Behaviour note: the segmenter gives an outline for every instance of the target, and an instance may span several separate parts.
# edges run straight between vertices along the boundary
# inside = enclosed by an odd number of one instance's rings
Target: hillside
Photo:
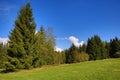
[[[116,59],[112,59],[102,60],[93,61],[83,62],[75,64],[68,64],[56,66],[43,66],[42,68],[38,68],[30,70],[25,70],[18,72],[4,74],[0,73],[0,80],[120,80],[120,58]]]

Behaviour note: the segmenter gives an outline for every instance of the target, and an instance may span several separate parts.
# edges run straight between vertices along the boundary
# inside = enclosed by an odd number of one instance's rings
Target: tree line
[[[72,45],[69,49],[65,50],[66,62],[64,63],[72,63],[84,61],[93,60],[97,60],[111,58],[120,58],[120,38],[119,40],[116,36],[115,38],[110,40],[110,42],[108,42],[102,41],[98,35],[94,35],[94,36],[88,39],[87,44],[83,44],[82,46],[78,47],[74,46],[74,44],[72,44]]]
[[[52,32],[52,28],[45,29],[42,25],[37,33],[36,30],[36,24],[34,20],[32,10],[29,2],[26,5],[21,8],[17,18],[15,21],[14,25],[14,29],[11,32],[9,36],[9,40],[7,44],[6,45],[0,44],[0,68],[4,70],[5,71],[16,71],[20,69],[29,69],[33,68],[40,67],[43,65],[61,64],[70,63],[74,63],[92,60],[96,60],[110,58],[119,58],[120,56],[120,38],[119,40],[116,36],[115,38],[110,40],[110,42],[108,42],[102,41],[98,35],[94,35],[94,36],[88,39],[87,44],[83,44],[82,46],[76,47],[73,43],[70,47],[70,48],[65,50],[61,52],[57,52],[54,50],[55,44],[55,38]]]

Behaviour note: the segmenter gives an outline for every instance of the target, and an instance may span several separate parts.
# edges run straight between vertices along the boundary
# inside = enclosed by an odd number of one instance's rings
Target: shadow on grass
[[[0,70],[0,74],[4,74],[13,72],[17,72],[17,70],[13,71],[15,70]]]

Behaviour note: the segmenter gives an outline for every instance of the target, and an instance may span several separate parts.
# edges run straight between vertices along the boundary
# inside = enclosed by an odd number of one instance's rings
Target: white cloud
[[[69,39],[76,47],[82,46],[84,43],[84,41],[79,42],[79,39],[74,36],[70,36]]]
[[[84,43],[84,41],[79,41],[79,39],[74,36],[69,36],[71,37],[64,37],[56,38],[56,40],[67,40],[71,42],[77,47],[82,46]]]
[[[80,43],[81,47],[84,43],[84,41],[81,41]]]
[[[7,38],[0,38],[0,43],[3,43],[4,45],[7,44],[7,43],[9,39]]]
[[[39,32],[36,30],[35,33],[36,34]]]
[[[64,50],[56,46],[55,49],[55,51],[60,52],[62,52]]]

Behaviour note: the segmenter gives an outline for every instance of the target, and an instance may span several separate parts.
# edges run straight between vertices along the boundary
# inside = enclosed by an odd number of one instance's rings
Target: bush
[[[31,69],[31,65],[30,64],[26,62],[24,65],[24,69]]]
[[[24,69],[29,69],[33,68],[33,64],[32,66],[33,61],[33,57],[29,56],[30,57],[25,57],[27,58],[23,59]]]
[[[40,67],[45,64],[42,58],[41,57],[37,57],[33,59],[33,64],[32,64],[34,68],[39,67]]]
[[[79,54],[79,61],[82,62],[90,60],[89,59],[89,55],[86,53],[83,52]]]
[[[10,72],[17,71],[18,69],[22,69],[24,67],[21,67],[22,65],[18,59],[17,58],[13,58],[9,57],[7,58],[9,59],[3,62],[5,70],[5,71]]]
[[[4,63],[5,67],[5,72],[12,72],[17,71],[16,67],[9,62],[6,62]]]
[[[54,64],[64,64],[65,62],[65,53],[63,52],[56,52],[54,58]]]
[[[3,54],[0,53],[0,69],[3,69],[5,64],[3,63],[7,61],[7,58],[5,53]]]

